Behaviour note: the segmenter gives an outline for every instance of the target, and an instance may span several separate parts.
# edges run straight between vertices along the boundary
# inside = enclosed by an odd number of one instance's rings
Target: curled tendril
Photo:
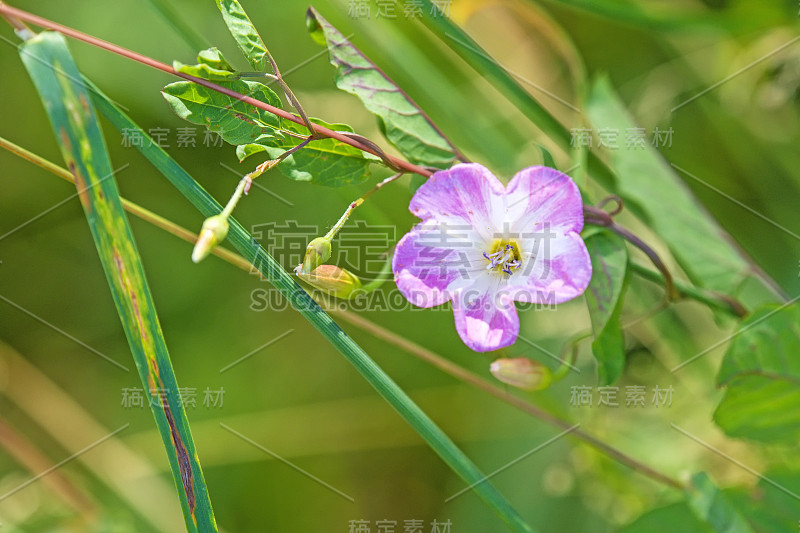
[[[611,211],[608,212],[608,215],[612,217],[617,215],[623,211],[624,207],[624,202],[619,196],[615,195],[610,195],[599,202],[596,207],[599,209],[603,209],[608,203],[612,202],[616,203],[616,207]]]

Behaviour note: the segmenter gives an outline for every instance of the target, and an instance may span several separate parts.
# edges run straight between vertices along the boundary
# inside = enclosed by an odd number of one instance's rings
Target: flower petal
[[[398,242],[392,261],[392,268],[398,289],[415,306],[427,308],[442,304],[450,300],[454,293],[447,288],[457,281],[469,278],[470,262],[467,254],[472,251],[471,245],[464,247],[452,246],[457,240],[441,234],[436,223],[432,224],[420,224],[409,232]]]
[[[565,235],[559,235],[545,244],[540,244],[534,255],[527,255],[523,260],[522,266],[509,278],[507,286],[501,290],[515,301],[544,304],[558,304],[572,299],[583,293],[588,286],[592,276],[592,268],[589,254],[584,242],[579,233],[569,232]],[[526,255],[531,253],[531,246],[522,253]],[[544,247],[549,246],[549,251]]]
[[[463,342],[471,349],[478,352],[485,352],[499,349],[513,344],[517,339],[519,332],[519,320],[517,312],[512,299],[499,294],[494,290],[480,290],[478,285],[459,291],[453,299],[453,307],[456,328]]]
[[[580,232],[583,227],[583,204],[578,187],[570,177],[554,169],[536,165],[519,171],[508,184],[506,195],[508,221],[512,221],[512,230],[516,232],[536,231],[548,223],[551,228],[560,230],[559,232],[573,231]]]
[[[490,235],[494,230],[492,221],[495,211],[502,211],[505,190],[501,182],[486,168],[478,164],[456,164],[448,170],[436,172],[419,188],[410,203],[409,210],[423,220],[434,219],[453,225],[469,225]]]

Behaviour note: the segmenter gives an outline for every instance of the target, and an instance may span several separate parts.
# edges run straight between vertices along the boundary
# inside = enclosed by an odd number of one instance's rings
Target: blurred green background
[[[196,391],[196,406],[188,412],[220,529],[229,532],[348,532],[352,520],[395,521],[399,532],[409,520],[451,522],[452,533],[505,531],[496,517],[471,492],[444,502],[464,486],[318,333],[293,310],[252,309],[267,284],[213,257],[196,266],[190,260],[191,246],[138,219],[131,219],[180,384]],[[665,158],[749,207],[758,215],[691,178],[686,183],[740,246],[791,296],[800,290],[797,211],[799,186],[800,46],[797,42],[797,1],[682,0],[665,2],[452,0],[450,14],[568,128],[586,127],[586,120],[559,99],[579,107],[588,82],[605,72],[645,131],[672,129],[671,146],[659,146]],[[17,454],[57,463],[125,424],[128,428],[58,470],[65,486],[36,482],[0,502],[2,531],[181,531],[182,519],[163,450],[149,409],[123,406],[123,390],[142,387],[136,375],[105,362],[95,351],[134,368],[74,187],[6,152],[0,152],[0,268],[0,496],[47,468],[25,468]],[[705,468],[724,486],[740,486],[745,506],[758,479],[670,428],[672,421],[753,468],[800,466],[785,449],[750,446],[724,437],[709,419],[719,395],[712,382],[724,345],[675,376],[667,369],[725,337],[732,323],[717,320],[704,306],[686,302],[656,312],[662,289],[636,280],[626,308],[628,367],[620,384],[621,407],[572,407],[571,387],[598,384],[587,343],[582,344],[577,372],[531,399],[653,467],[675,477]],[[313,5],[405,89],[464,153],[506,179],[521,167],[542,163],[537,143],[550,147],[562,169],[570,166],[570,155],[558,150],[500,94],[411,16],[383,16],[373,1],[369,17],[352,17],[350,1],[319,1]],[[497,474],[492,481],[539,531],[614,532],[649,509],[677,501],[681,496],[565,436]],[[346,329],[488,474],[556,436],[560,431],[444,374],[372,334],[345,324]],[[69,47],[82,71],[145,128],[167,128],[168,151],[219,201],[226,200],[240,178],[221,164],[246,172],[257,162],[238,163],[232,147],[205,147],[199,129],[195,148],[177,146],[177,128],[186,127],[158,93],[170,76],[72,40]],[[305,2],[243,2],[290,84],[310,115],[348,124],[370,139],[381,139],[377,124],[353,96],[336,91],[325,53],[305,34]],[[190,48],[145,0],[60,2],[20,0],[11,4],[163,61],[192,63],[197,51]],[[238,207],[234,216],[253,232],[294,222],[326,229],[383,174],[362,185],[329,190],[289,181],[273,169]],[[0,27],[0,135],[61,165],[60,153],[40,101],[13,45],[19,41],[5,24]],[[107,122],[103,125],[114,165],[130,164],[116,176],[124,196],[196,232],[203,219]],[[448,310],[361,311],[361,315],[489,379],[488,365],[495,356],[472,353],[460,342]],[[558,355],[569,339],[591,327],[581,298],[557,309],[522,313],[522,336]],[[377,194],[358,210],[342,235],[358,232],[356,221],[395,228],[397,239],[416,221],[406,210],[411,194],[406,177]],[[212,2],[171,1],[187,23],[239,68],[247,68]],[[644,408],[624,407],[624,389],[627,385],[645,385],[649,400]],[[554,368],[551,357],[520,341],[505,355],[530,357]],[[288,270],[300,260],[295,249],[262,241]],[[653,387],[674,387],[672,406],[657,408],[649,402]],[[295,469],[224,429],[222,423],[293,464]],[[204,390],[225,390],[221,406],[204,406]],[[669,110],[742,69],[739,74],[676,111]],[[248,354],[248,359],[224,372],[219,370]],[[389,282],[380,290],[388,296],[397,290]],[[369,254],[364,240],[359,257]]]

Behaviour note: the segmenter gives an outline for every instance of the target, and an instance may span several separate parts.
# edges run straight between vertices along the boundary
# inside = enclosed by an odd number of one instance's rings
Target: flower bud
[[[498,359],[491,363],[490,367],[490,371],[495,378],[502,382],[515,387],[527,390],[541,390],[547,388],[550,384],[552,380],[552,373],[550,369],[531,359],[521,357],[519,358],[508,358]]]
[[[308,244],[303,262],[295,268],[295,274],[311,275],[313,271],[325,261],[330,258],[332,248],[330,239],[323,237],[319,237],[314,239]]]
[[[328,294],[338,298],[349,299],[362,285],[360,279],[349,271],[340,268],[334,265],[320,265],[309,274],[298,272],[298,277],[310,285]]]
[[[197,241],[192,253],[192,262],[197,263],[206,257],[216,245],[223,241],[227,235],[229,228],[228,218],[221,215],[216,215],[206,219],[203,224]]]

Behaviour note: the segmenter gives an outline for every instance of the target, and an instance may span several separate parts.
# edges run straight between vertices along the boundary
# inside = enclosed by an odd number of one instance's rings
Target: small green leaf
[[[726,495],[722,493],[706,473],[701,472],[692,476],[691,485],[687,492],[687,498],[690,508],[699,519],[708,524],[718,533],[755,533],[749,524],[739,513],[737,509],[731,502]]]
[[[298,181],[307,181],[315,184],[334,187],[361,183],[369,177],[369,162],[380,162],[378,158],[333,138],[324,138],[315,140],[285,159],[277,167],[290,179]],[[276,159],[287,150],[301,143],[302,139],[288,135],[278,137],[258,138],[257,142],[237,146],[237,155],[241,161],[256,153],[265,152],[270,159]],[[335,131],[352,132],[352,128],[344,124],[331,124],[319,119],[311,118],[311,122]],[[284,121],[284,128],[302,136],[308,136],[308,131],[305,127],[290,121]]]
[[[556,164],[552,155],[549,150],[546,149],[543,145],[537,144],[538,147],[542,155],[543,165],[550,168],[557,169]]]
[[[236,78],[236,74],[231,66],[225,59],[217,48],[211,48],[202,51],[197,55],[198,64],[192,65],[184,64],[178,61],[173,61],[173,66],[177,71],[201,78],[213,81],[228,81]]]
[[[620,319],[627,273],[628,253],[623,238],[607,230],[593,234],[585,240],[592,262],[593,274],[588,289],[585,293],[595,339],[592,345],[592,351],[598,363],[598,372],[601,383],[605,386],[616,381],[624,371],[625,355],[624,336],[621,327]]]
[[[730,436],[766,442],[797,441],[800,437],[800,360],[797,356],[800,351],[800,306],[793,304],[779,307],[771,305],[760,308],[740,324],[722,363],[717,379],[719,385],[728,387],[724,397],[714,413],[714,421]]]
[[[277,138],[283,136],[278,132],[282,121],[273,114],[245,103],[240,100],[188,81],[179,81],[162,88],[162,94],[178,116],[194,124],[206,126],[213,132],[218,132],[226,142],[235,145],[244,144],[256,141]],[[276,94],[265,85],[257,82],[236,80],[217,84],[276,107],[280,107],[280,100]]]
[[[264,71],[268,61],[268,51],[260,36],[241,5],[237,0],[216,0],[217,5],[221,12],[225,23],[237,44],[253,68],[257,71]]]
[[[338,88],[357,96],[369,111],[378,117],[381,130],[392,145],[413,163],[427,165],[439,168],[449,168],[459,156],[458,151],[409,96],[396,85],[392,80],[367,58],[311,6],[306,19],[309,32],[315,41],[328,48],[331,65],[337,66],[336,83]]]

